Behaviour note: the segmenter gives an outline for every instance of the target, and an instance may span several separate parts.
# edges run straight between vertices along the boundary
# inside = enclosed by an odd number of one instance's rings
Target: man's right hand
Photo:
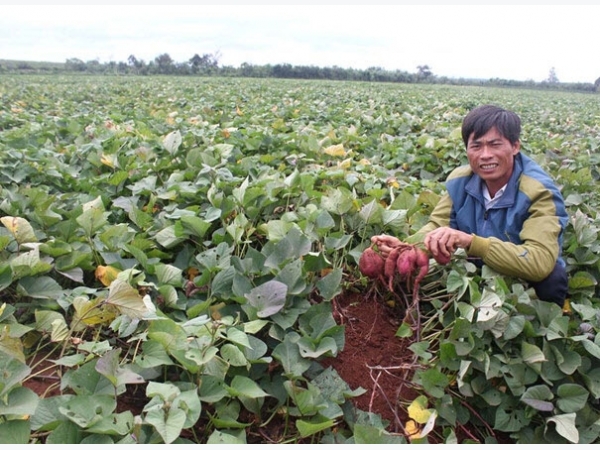
[[[392,249],[401,245],[402,241],[394,236],[386,235],[377,235],[371,237],[371,243],[377,246],[378,250],[382,256],[386,259]]]

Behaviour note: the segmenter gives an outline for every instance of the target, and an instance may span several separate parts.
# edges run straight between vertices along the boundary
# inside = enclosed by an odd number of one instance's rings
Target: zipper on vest
[[[488,210],[485,210],[483,217],[484,220],[487,220],[488,218]]]

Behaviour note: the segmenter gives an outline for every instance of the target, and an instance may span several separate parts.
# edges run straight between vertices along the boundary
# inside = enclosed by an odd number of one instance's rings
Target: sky
[[[195,54],[212,54],[218,56],[220,65],[238,67],[244,63],[255,65],[284,64],[363,69],[372,67],[416,73],[418,66],[428,65],[434,75],[455,78],[493,78],[542,81],[548,78],[552,67],[560,82],[593,82],[600,77],[599,45],[600,41],[600,5],[506,5],[446,4],[345,5],[337,4],[273,5],[223,4],[219,6],[200,4],[193,5],[37,5],[0,5],[0,59],[59,62],[75,57],[84,61],[126,62],[130,54],[147,62],[166,52],[176,62],[186,62]]]

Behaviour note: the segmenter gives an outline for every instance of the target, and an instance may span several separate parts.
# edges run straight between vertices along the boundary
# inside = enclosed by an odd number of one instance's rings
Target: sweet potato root
[[[397,261],[400,255],[405,251],[405,247],[397,247],[391,250],[385,262],[384,274],[388,282],[388,287],[391,292],[393,292],[393,284],[394,278],[397,268]]]
[[[429,269],[429,255],[424,251],[415,247],[415,265],[418,269],[417,273],[414,280],[412,290],[413,288],[413,299],[418,300],[418,295],[420,284],[427,274]]]
[[[372,248],[368,247],[362,254],[359,260],[359,269],[361,273],[371,279],[378,279],[383,275],[384,271],[384,258]]]

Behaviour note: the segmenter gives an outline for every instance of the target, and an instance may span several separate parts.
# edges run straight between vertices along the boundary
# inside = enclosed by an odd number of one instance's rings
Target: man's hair
[[[491,129],[495,127],[502,136],[508,140],[511,144],[515,144],[520,139],[521,123],[519,116],[515,113],[501,108],[494,105],[483,105],[473,109],[465,116],[462,126],[462,137],[466,148],[470,136],[474,133],[474,139],[478,139],[485,134]]]

